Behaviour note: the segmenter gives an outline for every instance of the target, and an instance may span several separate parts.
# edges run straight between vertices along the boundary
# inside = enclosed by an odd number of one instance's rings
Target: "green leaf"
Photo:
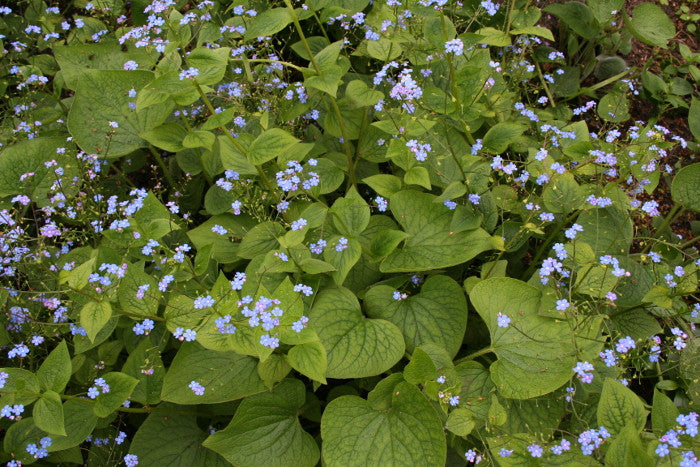
[[[13,196],[24,193],[40,206],[45,206],[49,204],[48,194],[57,179],[57,175],[46,167],[45,163],[55,159],[58,165],[65,168],[64,173],[60,178],[66,194],[73,193],[70,180],[79,173],[75,162],[69,160],[68,156],[56,153],[56,147],[64,147],[69,150],[74,147],[71,143],[67,143],[64,137],[41,137],[7,146],[0,154],[0,197]],[[34,173],[33,176],[20,180],[23,174]]]
[[[385,197],[389,197],[400,190],[402,186],[401,179],[393,175],[385,174],[377,174],[363,179],[362,182],[368,185],[381,196]]]
[[[90,274],[93,272],[95,262],[95,258],[92,258],[69,272],[68,281],[69,286],[75,289],[80,290],[88,284]]]
[[[604,383],[597,410],[597,418],[598,424],[604,426],[613,434],[619,433],[629,424],[635,427],[637,434],[644,428],[648,412],[644,409],[644,404],[634,392],[620,383],[610,378],[606,378]]]
[[[502,31],[491,27],[487,27],[477,30],[476,33],[477,35],[482,36],[478,43],[500,47],[503,47],[511,45],[511,41],[509,35]]]
[[[290,349],[286,357],[287,361],[291,367],[298,371],[302,374],[316,381],[326,384],[325,374],[327,367],[327,357],[326,350],[320,342],[311,342],[297,345]]]
[[[499,154],[503,152],[507,149],[508,145],[515,141],[526,129],[525,125],[509,122],[502,122],[496,124],[488,130],[483,139],[483,145],[484,151],[490,154]]]
[[[429,277],[421,287],[420,293],[401,300],[394,300],[393,295],[396,289],[385,285],[379,285],[371,288],[366,294],[365,301],[368,316],[387,320],[398,326],[403,333],[407,351],[412,353],[415,348],[427,343],[433,343],[443,348],[453,357],[461,346],[467,322],[467,306],[462,287],[450,277],[439,275]]]
[[[247,155],[249,162],[253,165],[261,165],[266,162],[275,158],[286,151],[299,141],[299,140],[287,132],[279,128],[275,128],[265,131],[258,136],[251,144]]]
[[[97,416],[103,418],[107,417],[120,407],[130,396],[133,390],[138,383],[138,380],[121,372],[110,372],[102,376],[111,389],[106,393],[101,392],[95,400],[94,411]]]
[[[469,410],[462,408],[457,408],[450,412],[446,424],[446,428],[451,432],[458,436],[465,436],[469,435],[476,425],[473,414]]]
[[[700,100],[694,97],[691,100],[688,116],[688,125],[691,132],[696,141],[700,141]]]
[[[292,20],[291,14],[287,8],[272,8],[263,12],[254,18],[245,33],[246,40],[264,36],[270,36],[284,29]]]
[[[489,329],[491,337],[491,347],[499,359],[490,366],[491,376],[499,391],[505,397],[516,399],[527,399],[550,393],[569,381],[575,358],[571,355],[571,344],[572,338],[570,326],[565,322],[539,316],[540,291],[523,282],[510,278],[490,278],[477,283],[470,292],[470,298],[475,308]],[[497,326],[498,313],[508,315],[511,319],[511,325],[505,328]]]
[[[689,209],[700,212],[700,185],[697,180],[700,180],[700,163],[695,163],[682,168],[676,174],[671,185],[671,194],[674,201]]]
[[[582,190],[571,173],[566,173],[553,179],[551,183],[547,184],[543,192],[543,200],[548,210],[555,213],[568,213],[578,208],[584,199],[584,194]]]
[[[405,366],[403,374],[406,381],[412,384],[423,384],[428,381],[435,380],[437,370],[435,364],[431,358],[423,349],[419,347],[414,350],[409,363]]]
[[[286,355],[276,354],[273,353],[263,361],[259,361],[257,368],[258,374],[269,389],[273,388],[275,384],[283,380],[288,375],[292,368],[287,361]]]
[[[232,214],[225,213],[211,217],[199,226],[191,230],[187,233],[195,247],[198,250],[208,245],[212,245],[212,259],[221,263],[230,263],[237,259],[238,244],[233,242],[231,237],[243,237],[256,223],[253,219],[245,215],[236,216]],[[229,232],[225,235],[219,235],[211,230],[214,225],[221,225]]]
[[[500,403],[496,395],[492,395],[491,399],[491,403],[489,407],[488,414],[488,423],[491,425],[500,426],[506,423],[508,416],[507,412],[504,408]]]
[[[593,209],[583,212],[578,218],[577,223],[581,225],[584,230],[578,236],[578,240],[586,243],[592,247],[596,257],[608,254],[619,255],[627,252],[632,243],[633,227],[630,217],[624,212],[613,207],[599,209]]]
[[[482,229],[476,229],[454,233],[451,228],[453,213],[446,206],[434,203],[435,195],[408,190],[398,192],[391,197],[389,207],[407,235],[403,248],[395,250],[380,264],[381,272],[410,272],[442,268],[456,265],[467,261],[482,252],[492,248],[492,238]]]
[[[37,371],[36,375],[42,387],[59,393],[64,390],[71,377],[71,361],[67,346],[65,341],[61,341],[46,358]]]
[[[243,467],[248,466],[254,467],[267,464],[274,458],[274,465],[294,467],[313,467],[318,461],[320,456],[318,447],[312,436],[303,430],[297,416],[306,399],[304,386],[300,380],[287,379],[283,381],[270,392],[249,397],[243,400],[230,423],[226,428],[213,434],[204,442],[204,446],[220,454],[232,464]]]
[[[212,132],[200,130],[194,130],[196,131],[191,131],[186,135],[182,141],[183,147],[188,148],[205,148],[211,150],[216,140],[215,136]]]
[[[624,122],[630,118],[629,109],[629,102],[625,94],[622,94],[617,91],[611,91],[601,98],[597,107],[597,112],[602,120],[615,123]]]
[[[177,414],[178,407],[165,404],[165,409],[172,409],[173,413],[169,413],[165,416],[161,413],[156,413],[149,415],[137,431],[129,448],[129,452],[138,456],[139,465],[150,466],[195,467],[222,467],[231,465],[219,455],[201,446],[203,442],[209,435],[200,429],[195,416]]]
[[[394,251],[399,244],[408,236],[405,232],[397,230],[382,230],[375,235],[370,244],[370,252],[375,259],[382,259]]]
[[[238,399],[266,390],[265,386],[257,372],[257,360],[252,357],[238,354],[230,351],[224,352],[204,349],[198,343],[182,344],[164,379],[161,398],[166,401],[182,404],[219,403]],[[191,381],[195,381],[205,387],[205,393],[198,397],[188,386]]]
[[[328,239],[328,247],[324,251],[324,260],[337,269],[331,275],[334,281],[338,285],[342,285],[351,269],[357,262],[360,258],[362,253],[362,248],[360,242],[353,238],[348,239],[347,248],[338,252],[335,247],[339,242],[340,236],[336,235]]]
[[[52,444],[47,450],[51,453],[71,448],[80,444],[91,434],[97,422],[97,418],[93,412],[91,403],[86,400],[68,400],[63,405],[63,417],[66,436],[51,434]],[[3,442],[4,452],[13,453],[15,458],[26,463],[34,462],[34,458],[25,451],[28,443],[36,443],[39,439],[49,434],[37,428],[33,417],[27,417],[13,423],[5,434]]]
[[[655,286],[646,293],[641,302],[647,303],[651,303],[662,308],[671,308],[673,301],[670,295],[671,291],[667,286],[659,285]]]
[[[570,28],[579,35],[587,39],[592,39],[601,33],[600,25],[591,11],[584,3],[573,1],[562,4],[551,4],[544,8],[544,11],[557,17]]]
[[[139,64],[139,68],[147,70],[153,66],[157,58],[158,53],[148,48],[141,48],[131,47],[126,55],[121,46],[115,39],[111,41],[103,41],[94,44],[71,41],[71,45],[52,44],[52,52],[61,70],[61,74],[68,88],[76,90],[81,74],[87,70],[122,70],[126,60],[133,60]]]
[[[131,265],[128,269],[126,276],[120,281],[117,293],[120,308],[127,312],[140,315],[151,316],[157,315],[160,296],[161,296],[156,279],[151,275],[146,273],[137,265]],[[139,299],[136,295],[141,285],[150,285],[142,299]]]
[[[199,73],[196,77],[196,82],[201,85],[210,85],[219,83],[222,79],[225,73],[229,60],[231,49],[228,47],[210,48],[204,47],[198,47],[191,51],[186,57],[188,66],[198,69]]]
[[[676,419],[680,412],[672,400],[662,393],[657,390],[654,390],[652,411],[651,414],[652,426],[654,434],[659,438],[669,430],[675,428],[677,424]]]
[[[35,404],[32,413],[36,426],[46,432],[53,435],[61,435],[66,436],[63,408],[60,395],[53,390],[46,390]]]
[[[159,126],[170,115],[173,105],[167,102],[151,106],[137,113],[127,105],[135,99],[128,97],[130,89],[139,90],[153,80],[154,74],[148,71],[98,70],[88,70],[81,75],[74,100],[68,115],[67,126],[76,143],[86,152],[108,158],[115,158],[129,153],[143,146],[144,142],[139,134]],[[110,120],[118,123],[118,128],[114,129],[109,124]]]
[[[384,94],[379,91],[369,89],[366,83],[360,80],[353,80],[347,84],[345,91],[345,97],[351,101],[355,107],[362,107],[373,106],[383,98]]]
[[[158,346],[153,343],[150,336],[145,336],[136,348],[130,352],[128,357],[122,368],[122,372],[137,379],[138,383],[134,389],[131,396],[131,400],[146,405],[150,405],[159,403],[165,371]],[[143,372],[152,370],[152,374]]]
[[[354,188],[351,188],[344,198],[340,198],[335,201],[329,212],[333,215],[333,221],[334,225],[340,234],[350,237],[356,237],[360,235],[368,225],[370,218],[370,210],[367,204]]]
[[[626,25],[630,32],[639,40],[649,45],[666,48],[668,41],[675,36],[676,30],[673,23],[659,6],[653,3],[643,3],[636,6],[632,13],[632,18],[626,18]]]
[[[640,439],[638,431],[634,425],[630,424],[623,429],[612,441],[605,455],[605,461],[606,465],[622,465],[632,467],[645,467],[655,464],[655,460],[645,452]]]
[[[529,27],[520,28],[516,29],[512,29],[510,32],[511,35],[532,35],[542,37],[550,41],[554,42],[555,40],[552,33],[549,29],[543,27],[537,26],[531,26]]]
[[[179,124],[173,123],[167,123],[141,133],[138,135],[156,147],[171,152],[177,152],[184,149],[183,140],[187,134],[187,130]]]
[[[97,335],[108,322],[112,314],[112,308],[109,302],[105,301],[93,301],[91,300],[82,307],[80,314],[80,324],[87,331],[87,335],[90,341],[94,342]]]
[[[428,170],[425,167],[417,166],[411,168],[405,173],[404,178],[404,182],[408,185],[418,185],[430,190],[431,186],[430,178]]]
[[[325,376],[331,378],[359,378],[377,375],[387,370],[400,360],[404,352],[404,341],[400,330],[392,323],[379,319],[367,319],[363,317],[357,298],[351,291],[341,287],[325,289],[318,294],[309,315],[309,324],[318,334],[327,353],[328,361],[328,368]]]
[[[323,463],[329,467],[340,466],[400,466],[415,465],[440,466],[445,464],[446,456],[446,444],[442,424],[431,404],[417,388],[409,383],[403,382],[394,387],[390,410],[374,410],[367,401],[356,396],[342,396],[332,401],[325,409],[321,423],[321,434],[323,441]]]
[[[270,221],[265,221],[255,226],[243,237],[238,250],[238,255],[242,258],[251,259],[257,256],[279,248],[279,243],[277,239],[285,233],[285,229],[278,223]]]

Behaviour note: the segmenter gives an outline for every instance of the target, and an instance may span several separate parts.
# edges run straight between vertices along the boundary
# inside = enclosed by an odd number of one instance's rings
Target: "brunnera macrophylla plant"
[[[529,1],[366,0],[294,2],[75,1],[56,4],[31,0],[0,8],[5,103],[0,135],[0,246],[2,250],[0,406],[3,460],[9,467],[42,462],[106,465],[351,465],[443,465],[454,461],[500,465],[698,465],[699,344],[696,338],[698,265],[697,238],[679,238],[670,227],[682,212],[700,212],[699,165],[669,156],[697,146],[656,122],[631,117],[627,97],[637,92],[635,69],[581,81],[581,55],[557,49],[552,31],[540,25],[541,10]],[[587,0],[554,6],[553,14],[586,41],[631,35],[660,48],[667,44],[668,27],[656,32],[644,15],[620,16],[624,1]]]

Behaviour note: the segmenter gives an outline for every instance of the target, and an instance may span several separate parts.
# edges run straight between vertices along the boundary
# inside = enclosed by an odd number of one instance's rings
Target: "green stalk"
[[[454,361],[454,365],[458,365],[465,362],[473,360],[478,357],[492,352],[494,351],[492,347],[487,347],[485,348],[480,350],[472,353],[466,356]]]

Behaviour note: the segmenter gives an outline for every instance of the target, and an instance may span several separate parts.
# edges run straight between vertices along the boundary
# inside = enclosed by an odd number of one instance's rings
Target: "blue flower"
[[[210,307],[214,305],[215,301],[211,296],[212,295],[208,295],[205,297],[198,297],[198,298],[194,300],[194,308],[197,309],[202,309]]]
[[[510,324],[511,320],[508,316],[499,312],[497,316],[497,326],[500,327],[506,328]]]

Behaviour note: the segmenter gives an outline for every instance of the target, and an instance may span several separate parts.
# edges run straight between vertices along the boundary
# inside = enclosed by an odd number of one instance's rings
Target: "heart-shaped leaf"
[[[353,292],[341,287],[323,290],[317,297],[309,316],[312,327],[319,335],[328,357],[327,378],[359,378],[377,375],[391,368],[404,355],[404,341],[400,330],[392,323],[379,319],[367,319],[362,315],[359,303]]]
[[[382,262],[380,268],[382,272],[408,272],[441,268],[452,266],[465,262],[482,252],[492,248],[492,239],[485,230],[479,228],[455,233],[450,228],[453,216],[453,212],[443,205],[434,203],[435,195],[406,190],[394,194],[390,200],[390,209],[408,236],[403,247],[394,251]]]
[[[432,466],[444,465],[446,458],[446,443],[442,424],[431,404],[416,387],[406,382],[394,386],[390,410],[374,410],[366,400],[356,396],[342,396],[332,401],[324,411],[321,423],[321,435],[323,439],[323,461],[326,466],[365,466],[372,465],[388,467],[393,466],[419,465]]]
[[[319,460],[319,449],[312,436],[303,430],[297,418],[298,411],[304,404],[306,399],[305,388],[302,382],[298,380],[288,379],[283,381],[270,392],[254,395],[243,400],[230,424],[224,429],[213,434],[204,442],[204,446],[220,454],[234,465],[241,466],[258,466],[268,464],[270,459],[274,459],[274,465],[294,467],[313,467]]]
[[[498,359],[490,368],[492,379],[503,396],[515,399],[527,399],[546,394],[560,387],[569,380],[574,363],[574,357],[570,355],[572,338],[571,329],[566,322],[544,317],[538,315],[541,294],[539,290],[523,282],[510,278],[492,278],[480,282],[474,286],[469,296],[477,311],[489,329],[491,337],[491,346]],[[499,327],[497,323],[498,313],[507,314],[512,320],[508,327]]]
[[[375,286],[367,293],[365,300],[368,315],[374,318],[386,319],[399,327],[403,332],[407,351],[412,352],[414,348],[426,343],[435,343],[446,349],[451,356],[455,355],[460,348],[466,327],[467,319],[467,306],[463,291],[459,284],[449,277],[440,275],[428,277],[419,294],[400,300],[393,299],[394,288],[384,285]]]

